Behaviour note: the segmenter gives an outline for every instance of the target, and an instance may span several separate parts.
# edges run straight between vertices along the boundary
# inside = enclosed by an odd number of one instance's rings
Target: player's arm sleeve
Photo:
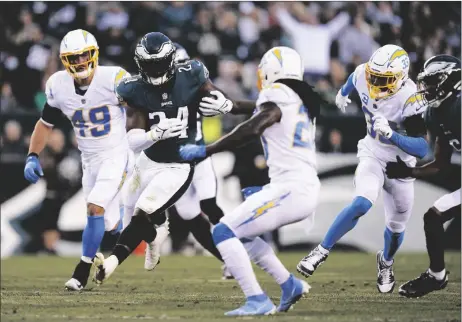
[[[354,72],[350,74],[346,82],[341,88],[341,92],[342,96],[346,96],[350,94],[353,89],[355,88],[357,80],[358,75],[364,67],[364,65],[362,64],[357,67]]]
[[[61,121],[62,117],[62,112],[58,107],[58,103],[54,95],[53,88],[53,84],[54,78],[52,75],[48,80],[46,84],[45,92],[47,101],[46,102],[43,110],[42,111],[42,115],[40,120],[47,126],[51,127],[57,124]]]
[[[355,87],[354,82],[354,73],[351,73],[347,80],[347,81],[341,88],[341,94],[342,96],[346,96],[349,95],[354,88]]]
[[[425,107],[422,102],[422,98],[420,94],[414,93],[405,102],[403,110],[403,115],[404,119],[403,123],[406,129],[407,135],[402,135],[394,131],[390,139],[391,142],[405,152],[419,158],[423,158],[428,153],[429,145],[425,137],[426,131],[425,121],[422,114],[425,112]]]
[[[47,103],[46,102],[44,108],[42,111],[41,119],[40,119],[43,123],[49,127],[52,127],[57,124],[62,120],[62,113],[60,109],[51,106]]]
[[[138,153],[148,148],[154,144],[155,142],[148,138],[147,133],[142,129],[133,129],[127,132],[127,137],[128,143],[130,148],[133,152]]]

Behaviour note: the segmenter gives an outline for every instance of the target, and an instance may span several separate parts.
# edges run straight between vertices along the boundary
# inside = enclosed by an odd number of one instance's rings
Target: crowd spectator
[[[163,32],[186,48],[192,57],[202,60],[209,70],[211,79],[235,98],[255,99],[257,94],[256,83],[256,70],[262,54],[272,46],[279,45],[291,46],[301,53],[304,60],[307,78],[329,103],[322,112],[326,115],[338,115],[338,111],[333,104],[337,90],[357,65],[368,60],[375,49],[389,42],[403,46],[408,52],[411,59],[411,78],[415,76],[425,60],[439,52],[460,56],[460,4],[428,2],[363,2],[353,3],[331,2],[288,2],[284,3],[264,2],[203,2],[82,2],[70,3],[38,2],[6,3],[4,11],[9,13],[0,21],[2,46],[0,53],[3,80],[1,102],[3,116],[27,111],[38,115],[46,101],[43,93],[46,81],[51,74],[62,68],[58,55],[60,39],[70,30],[78,28],[86,29],[94,34],[100,45],[100,64],[119,64],[132,73],[137,73],[132,54],[136,43],[144,33],[155,30]],[[242,119],[224,116],[221,130],[227,131]],[[346,111],[350,114],[361,116],[360,103],[352,93],[353,103]]]

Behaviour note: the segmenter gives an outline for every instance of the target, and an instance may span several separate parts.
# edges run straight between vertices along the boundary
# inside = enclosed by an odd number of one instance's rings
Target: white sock
[[[160,248],[163,243],[164,243],[166,239],[169,235],[169,231],[166,226],[161,226],[156,229],[157,233],[155,240],[153,242],[154,244],[159,246]]]
[[[123,230],[129,225],[129,224],[132,218],[134,211],[134,207],[124,205],[123,225],[122,231]]]
[[[320,243],[317,248],[318,248],[318,249],[323,255],[327,255],[329,254],[329,250],[325,249]]]
[[[384,255],[383,257],[383,253],[382,252],[381,261],[387,265],[387,266],[391,266],[393,264],[393,260],[389,261],[385,260]]]
[[[277,257],[273,250],[264,240],[258,237],[251,242],[244,243],[245,248],[247,251],[252,261],[275,279],[278,284],[280,285],[287,281],[290,276],[289,272]]]
[[[446,274],[446,272],[444,268],[441,272],[434,272],[430,269],[428,269],[428,273],[434,277],[438,280],[443,280]]]
[[[263,291],[260,286],[253,271],[249,257],[242,243],[236,238],[230,238],[218,244],[217,248],[220,252],[227,268],[238,282],[246,297],[263,294]]]
[[[91,264],[93,260],[92,258],[84,256],[81,256],[81,260],[86,263]]]

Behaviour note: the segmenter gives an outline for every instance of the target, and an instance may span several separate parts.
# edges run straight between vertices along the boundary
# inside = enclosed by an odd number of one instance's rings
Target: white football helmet
[[[366,66],[366,79],[370,97],[373,99],[383,99],[396,93],[408,78],[410,61],[407,52],[401,47],[394,45],[385,45],[374,52]]]
[[[303,80],[304,68],[303,62],[299,54],[295,50],[288,47],[274,47],[266,52],[262,58],[258,68],[258,75],[257,86],[259,90],[270,85],[280,79],[292,79]]]
[[[95,37],[90,33],[82,29],[78,29],[69,32],[65,35],[60,45],[60,58],[67,71],[76,79],[85,79],[91,76],[94,72],[98,64],[99,48]]]

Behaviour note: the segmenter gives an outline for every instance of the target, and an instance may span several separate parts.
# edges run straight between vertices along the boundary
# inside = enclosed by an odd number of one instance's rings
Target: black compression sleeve
[[[46,103],[42,112],[42,117],[41,115],[42,120],[49,124],[54,125],[58,124],[62,118],[62,113],[60,109],[52,107],[47,103]]]

